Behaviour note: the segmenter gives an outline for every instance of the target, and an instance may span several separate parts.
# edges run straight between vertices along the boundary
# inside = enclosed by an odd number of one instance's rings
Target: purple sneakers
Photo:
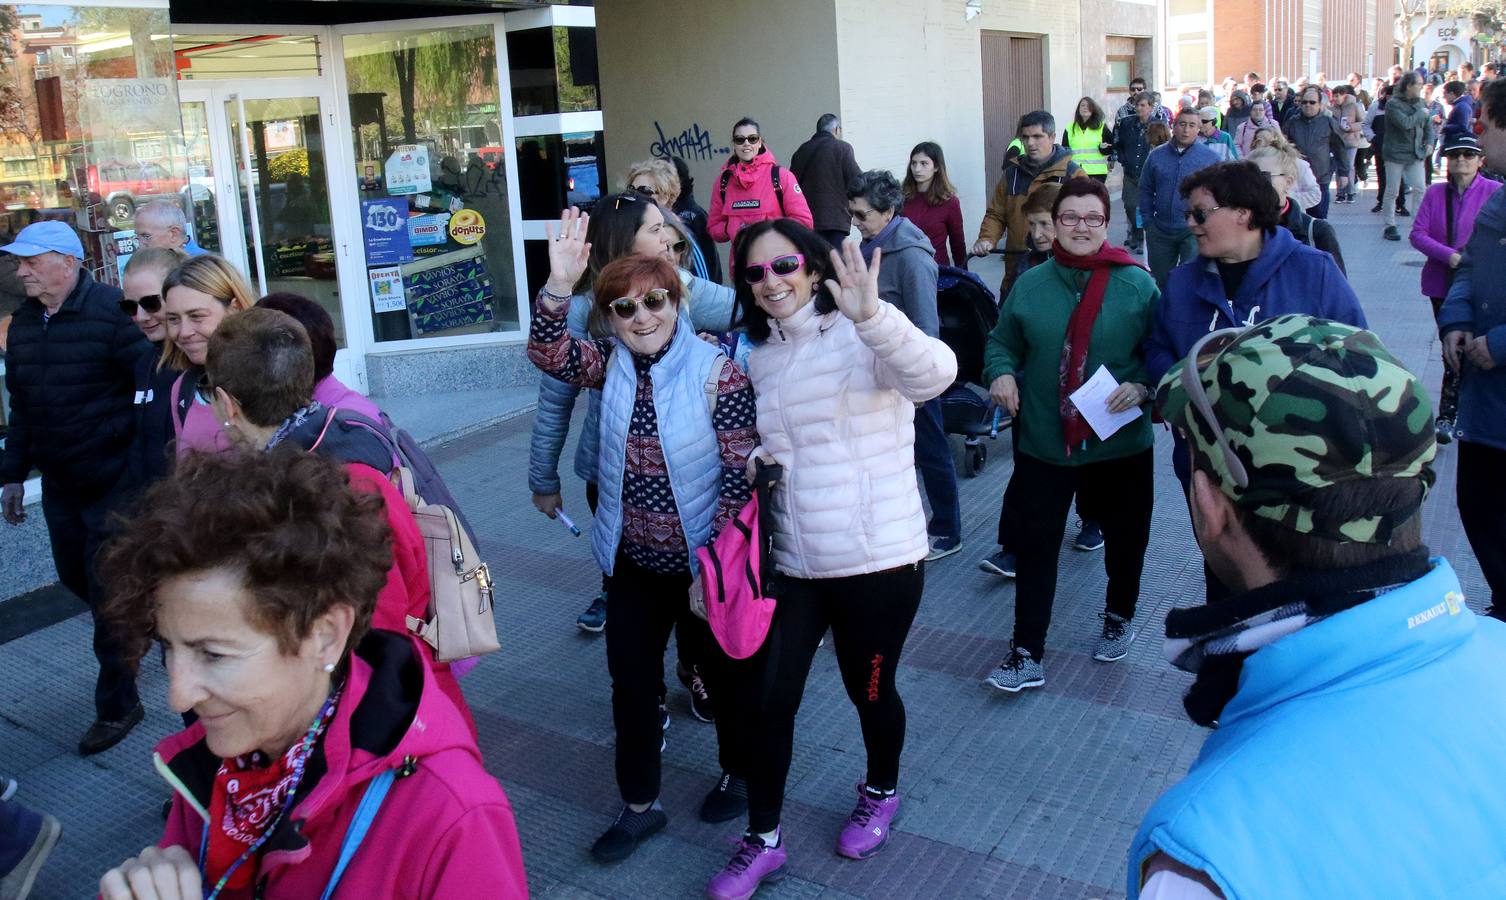
[[[705,895],[713,900],[749,900],[764,882],[778,881],[785,873],[787,854],[782,842],[773,847],[768,847],[755,835],[746,835],[737,842],[737,850],[724,868],[708,882]]]
[[[889,828],[900,807],[900,796],[896,793],[883,798],[872,797],[867,791],[864,783],[860,782],[856,785],[858,796],[858,802],[839,836],[836,847],[838,854],[853,859],[866,859],[878,853],[885,845],[889,836]]]

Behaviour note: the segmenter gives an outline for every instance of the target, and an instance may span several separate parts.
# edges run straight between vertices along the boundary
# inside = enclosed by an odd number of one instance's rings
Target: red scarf
[[[1105,244],[1092,256],[1079,256],[1067,252],[1058,241],[1053,243],[1053,260],[1063,267],[1091,272],[1086,287],[1069,321],[1062,352],[1059,373],[1059,407],[1067,457],[1071,455],[1074,448],[1083,447],[1094,434],[1090,426],[1069,398],[1086,380],[1086,364],[1093,326],[1101,310],[1112,269],[1119,266],[1144,266],[1122,248]]]
[[[291,792],[297,789],[298,776],[313,748],[333,717],[335,703],[330,703],[314,729],[316,739],[311,742],[302,737],[281,757],[270,759],[260,751],[223,761],[215,776],[209,809],[210,821],[204,867],[207,884],[212,885],[275,824]],[[251,858],[235,870],[224,886],[225,891],[242,890],[251,886],[259,868],[259,859]]]

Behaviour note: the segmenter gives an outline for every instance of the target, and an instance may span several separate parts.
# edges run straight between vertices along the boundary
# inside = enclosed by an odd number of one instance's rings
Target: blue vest
[[[708,542],[720,492],[722,469],[718,443],[706,394],[706,383],[725,358],[719,349],[701,340],[682,314],[667,353],[649,370],[659,436],[677,510],[688,545],[690,573],[698,572],[694,550]],[[598,507],[592,532],[594,554],[604,573],[611,576],[622,530],[622,489],[627,438],[637,389],[637,373],[630,353],[619,341],[610,359],[602,393],[598,458]]]
[[[1506,625],[1466,609],[1457,577],[1447,562],[1438,557],[1427,576],[1301,630],[1257,651],[1245,661],[1238,688],[1185,778],[1165,793],[1148,812],[1131,847],[1127,885],[1128,900],[1138,897],[1144,862],[1157,850],[1208,874],[1227,898],[1506,898],[1506,780],[1501,771],[1506,745]]]

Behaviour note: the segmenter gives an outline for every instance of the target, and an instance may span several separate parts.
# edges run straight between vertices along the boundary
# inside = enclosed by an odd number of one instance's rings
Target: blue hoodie
[[[1362,328],[1368,325],[1356,294],[1329,254],[1300,244],[1285,228],[1277,228],[1274,234],[1267,234],[1260,255],[1253,261],[1235,297],[1228,299],[1216,261],[1203,257],[1177,267],[1169,274],[1151,333],[1145,345],[1148,370],[1153,384],[1186,355],[1198,338],[1216,329],[1249,325],[1278,316],[1296,313],[1321,317]]]
[[[1445,142],[1452,137],[1464,135],[1473,135],[1473,99],[1471,95],[1466,93],[1453,105],[1442,127],[1442,137]]]
[[[1500,276],[1506,269],[1506,189],[1494,193],[1481,208],[1438,318],[1440,335],[1461,329],[1476,336],[1485,335],[1495,367],[1488,371],[1478,369],[1466,361],[1460,385],[1460,398],[1456,429],[1457,438],[1506,450],[1506,280]]]

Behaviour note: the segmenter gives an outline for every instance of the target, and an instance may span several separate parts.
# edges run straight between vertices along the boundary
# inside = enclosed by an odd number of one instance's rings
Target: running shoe
[[[625,805],[612,825],[596,841],[590,850],[593,858],[602,863],[616,862],[625,859],[633,853],[642,840],[664,829],[667,824],[667,816],[657,804],[642,812],[633,812],[630,807]]]
[[[682,663],[677,663],[677,677],[690,694],[692,715],[699,721],[705,723],[713,723],[715,719],[714,708],[703,678],[700,674],[698,666],[687,667]]]
[[[1024,689],[1038,687],[1044,685],[1044,673],[1041,663],[1033,659],[1029,652],[1013,646],[1010,653],[988,677],[984,684],[1006,692],[1017,693]]]
[[[1102,528],[1096,521],[1084,520],[1079,520],[1080,530],[1074,541],[1074,548],[1079,551],[1089,552],[1103,549],[1104,543]]]
[[[1130,646],[1138,636],[1137,631],[1129,621],[1115,614],[1107,613],[1100,614],[1104,621],[1101,638],[1093,658],[1098,661],[1109,662],[1120,660],[1127,654]]]
[[[707,883],[706,896],[712,900],[749,900],[762,884],[777,881],[785,875],[787,853],[781,840],[768,847],[757,835],[745,834],[737,843],[737,848],[728,864]]]
[[[1005,578],[1012,579],[1016,577],[1016,555],[1005,551],[1001,550],[979,562],[979,568],[984,572]]]
[[[576,623],[578,628],[589,633],[601,633],[605,627],[607,612],[607,596],[605,590],[594,597],[588,608],[577,619]]]
[[[869,788],[860,781],[856,786],[858,797],[857,803],[838,837],[836,849],[838,854],[847,858],[860,860],[872,857],[883,849],[889,839],[890,826],[900,810],[900,796],[897,791],[885,795]]]

